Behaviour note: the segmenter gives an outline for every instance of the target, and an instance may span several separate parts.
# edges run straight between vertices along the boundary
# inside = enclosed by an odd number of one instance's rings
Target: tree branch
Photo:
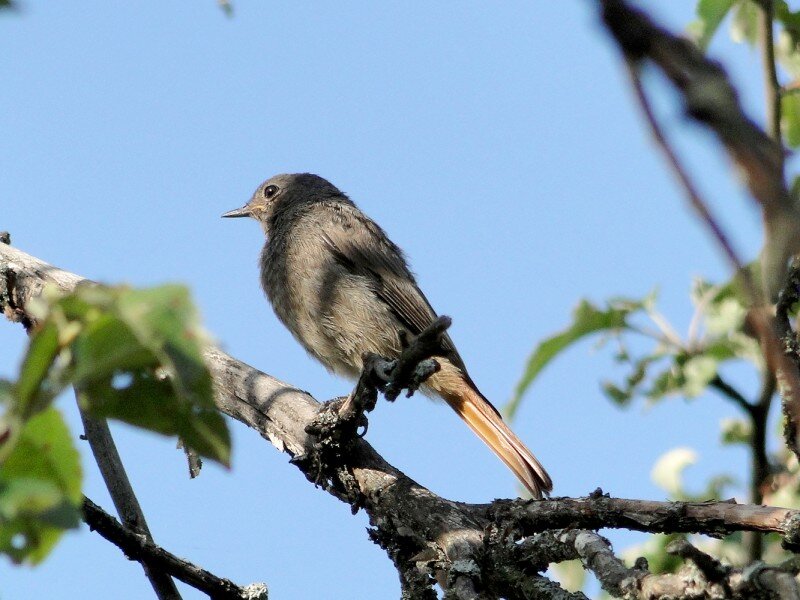
[[[752,435],[749,443],[751,456],[750,502],[754,504],[762,504],[764,496],[764,490],[768,485],[771,475],[769,459],[767,452],[767,434],[769,413],[776,386],[775,374],[765,369],[762,374],[762,386],[757,402],[753,405],[752,420]],[[763,550],[763,540],[761,535],[755,534],[750,534],[743,539],[750,561],[760,560]]]
[[[709,386],[717,390],[727,398],[731,400],[744,411],[747,415],[751,417],[755,408],[738,390],[723,380],[719,374],[716,374],[709,382]]]
[[[751,194],[762,207],[765,241],[762,262],[763,285],[770,299],[785,285],[787,259],[800,249],[800,216],[789,195],[783,176],[783,149],[744,114],[735,91],[721,66],[705,57],[695,46],[657,26],[641,11],[632,7],[624,0],[600,0],[604,23],[622,50],[628,63],[635,91],[656,140],[683,186],[692,205],[714,236],[744,284],[752,306],[748,319],[757,334],[769,371],[775,373],[780,388],[789,427],[796,434],[800,419],[800,371],[786,355],[777,334],[775,321],[765,303],[765,298],[708,208],[669,145],[649,105],[638,75],[638,66],[646,61],[658,67],[682,95],[688,115],[714,132],[744,175]],[[788,445],[800,459],[797,440]]]
[[[106,420],[92,418],[81,409],[79,400],[79,410],[84,427],[85,435],[117,512],[125,525],[132,533],[141,536],[143,542],[155,545],[143,512],[126,473]],[[159,569],[157,565],[146,560],[146,556],[140,562],[158,598],[162,600],[180,599],[181,597],[174,582],[169,575]]]
[[[267,600],[268,595],[266,585],[262,584],[255,584],[242,588],[227,579],[221,578],[187,561],[176,556],[155,544],[147,537],[124,526],[88,498],[84,498],[83,507],[84,520],[90,528],[121,549],[129,559],[138,561],[144,565],[153,565],[162,573],[166,573],[207,594],[212,598],[226,600]]]
[[[95,419],[86,414],[81,408],[79,392],[75,389],[75,394],[86,437],[107,489],[118,513],[127,527],[152,543],[153,539],[140,505],[128,478],[107,423],[106,419]],[[16,306],[14,278],[10,271],[0,279],[0,302],[9,318],[15,317],[20,319],[28,333],[36,323],[34,319],[25,313],[21,306]],[[145,574],[159,600],[182,600],[173,579],[146,562],[141,562]],[[8,232],[1,232],[0,237],[0,244],[9,245],[11,241]]]
[[[774,18],[774,0],[760,0],[759,19],[760,41],[767,116],[766,121],[769,135],[778,145],[782,147],[781,122],[781,87],[778,80],[775,57],[773,24]],[[783,152],[780,156],[781,177],[783,177]]]
[[[586,498],[559,498],[527,503],[513,501],[497,500],[491,505],[490,514],[493,521],[518,528],[522,535],[531,535],[538,532],[565,527],[587,529],[618,528],[655,533],[699,533],[719,537],[738,531],[754,531],[787,534],[796,530],[792,519],[800,518],[800,511],[775,507],[738,504],[734,501],[682,502],[669,502],[613,498],[596,493]]]
[[[800,344],[796,332],[792,329],[790,316],[794,305],[800,300],[800,259],[795,258],[792,262],[786,282],[778,297],[775,316],[777,333],[781,341],[784,351],[796,370],[800,370]],[[782,406],[785,419],[784,436],[787,445],[794,454],[800,456],[800,445],[798,441],[800,434],[798,430],[798,422],[793,419],[789,402],[783,401]]]
[[[480,578],[472,578],[475,593],[516,598],[572,597],[537,572],[545,571],[549,563],[576,557],[574,545],[571,550],[551,533],[535,535],[540,531],[564,528],[624,528],[653,532],[701,532],[716,536],[738,531],[769,531],[783,534],[789,546],[800,542],[800,511],[781,508],[741,505],[729,502],[677,503],[607,498],[600,492],[588,498],[535,501],[496,501],[491,504],[462,504],[437,496],[390,465],[363,439],[355,439],[343,460],[320,471],[314,459],[316,438],[305,431],[322,406],[307,394],[245,364],[210,346],[204,356],[214,379],[217,405],[221,411],[254,429],[282,451],[288,452],[306,477],[356,510],[364,508],[371,522],[370,538],[386,550],[400,572],[406,598],[433,598],[430,586],[436,580],[446,583],[452,570],[460,590],[469,590],[461,578],[472,563],[478,565]],[[39,294],[46,281],[67,292],[82,279],[42,262],[10,246],[0,245],[0,282],[13,272],[15,285],[12,291],[23,314],[29,298]],[[517,558],[509,561],[494,560],[504,556]]]
[[[441,368],[433,357],[442,352],[442,337],[451,324],[451,319],[445,315],[436,319],[418,335],[410,339],[400,338],[404,348],[397,359],[389,360],[370,352],[363,355],[363,368],[354,390],[347,397],[327,402],[312,423],[306,427],[306,432],[319,438],[315,448],[335,456],[345,451],[356,434],[357,429],[363,426],[365,435],[368,423],[365,415],[376,407],[378,391],[382,391],[387,400],[394,401],[405,388],[409,397],[423,384],[425,380]]]

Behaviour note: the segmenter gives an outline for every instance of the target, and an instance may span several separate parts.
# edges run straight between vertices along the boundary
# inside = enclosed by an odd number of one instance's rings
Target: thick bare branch
[[[280,450],[289,453],[307,478],[353,507],[366,509],[372,524],[371,538],[385,549],[400,571],[405,593],[424,597],[435,579],[446,583],[453,568],[452,583],[458,583],[459,593],[493,594],[510,598],[581,597],[567,592],[535,571],[544,571],[550,562],[577,557],[574,545],[571,550],[551,533],[535,534],[541,531],[569,527],[589,528],[616,527],[650,531],[698,531],[718,535],[740,530],[772,531],[784,534],[789,542],[800,539],[800,510],[741,505],[729,502],[677,503],[614,499],[595,494],[588,498],[535,501],[497,501],[491,504],[461,504],[435,495],[384,461],[366,441],[357,438],[339,464],[326,467],[321,473],[313,458],[315,439],[306,430],[322,406],[309,395],[251,367],[212,347],[204,355],[215,382],[218,409],[259,432]],[[14,297],[22,311],[30,298],[40,292],[46,280],[68,292],[81,278],[52,267],[12,247],[0,245],[0,280],[11,270],[15,275]],[[463,578],[473,563],[480,569],[480,587],[471,576],[472,589]],[[503,555],[514,558],[505,563],[497,559]]]
[[[733,501],[685,502],[665,502],[616,498],[595,494],[586,498],[558,498],[527,503],[508,501],[494,501],[490,512],[497,522],[506,522],[519,528],[522,535],[530,535],[538,532],[566,527],[586,529],[621,528],[638,531],[668,533],[703,533],[714,536],[722,536],[738,531],[755,531],[788,534],[796,531],[792,520],[800,516],[800,511],[784,508],[738,504]]]

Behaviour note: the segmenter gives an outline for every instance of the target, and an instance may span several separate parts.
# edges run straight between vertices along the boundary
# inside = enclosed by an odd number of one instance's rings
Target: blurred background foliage
[[[581,299],[566,327],[536,345],[504,413],[512,418],[544,367],[573,345],[591,337],[600,351],[610,352],[624,374],[620,378],[600,381],[601,390],[612,403],[624,410],[639,402],[646,406],[672,399],[691,401],[708,392],[720,394],[739,408],[739,417],[721,419],[718,435],[722,445],[745,445],[750,455],[750,472],[734,472],[720,464],[719,472],[709,477],[700,489],[688,489],[682,474],[699,459],[695,449],[680,446],[665,453],[653,466],[651,478],[671,500],[702,501],[736,496],[738,501],[800,509],[800,482],[797,458],[784,446],[782,420],[770,419],[776,396],[775,376],[767,369],[757,339],[748,324],[749,301],[739,275],[724,283],[695,278],[688,290],[694,311],[687,329],[680,332],[658,309],[658,290],[642,298],[612,298],[601,303]],[[704,51],[726,25],[731,39],[765,55],[764,69],[772,56],[780,83],[780,141],[789,151],[800,146],[800,10],[793,10],[787,1],[723,0],[699,0],[696,9],[697,19],[687,25],[687,36]],[[758,559],[775,564],[789,558],[777,536],[743,533],[720,539],[692,535],[692,544],[738,567]],[[665,550],[676,535],[653,535],[644,542],[621,553],[631,566],[637,557],[644,556],[654,572],[675,572],[683,561]],[[570,590],[584,589],[587,573],[578,560],[555,565],[560,580]],[[753,281],[762,282],[760,257],[752,257],[753,262],[746,267]],[[796,204],[800,195],[800,174],[789,172],[790,190]],[[772,40],[766,38],[763,15],[771,15]],[[769,73],[765,73],[765,87],[769,87]],[[760,122],[767,120],[757,115],[750,115]]]

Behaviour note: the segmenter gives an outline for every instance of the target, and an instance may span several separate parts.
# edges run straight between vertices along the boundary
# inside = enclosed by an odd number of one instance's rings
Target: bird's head
[[[277,214],[290,211],[295,208],[333,198],[340,198],[346,200],[346,196],[332,184],[323,178],[309,173],[283,174],[274,176],[259,185],[248,202],[240,208],[226,212],[221,216],[226,218],[251,217],[258,220],[268,234],[270,221]]]

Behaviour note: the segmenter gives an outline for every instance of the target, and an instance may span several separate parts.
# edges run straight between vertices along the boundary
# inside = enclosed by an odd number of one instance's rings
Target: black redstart
[[[326,180],[314,174],[280,174],[262,183],[244,207],[225,213],[223,217],[253,217],[260,223],[267,237],[260,261],[262,285],[277,315],[306,350],[332,371],[356,379],[362,370],[362,354],[369,352],[390,358],[398,356],[402,348],[400,335],[417,335],[436,318],[436,314],[418,287],[401,251],[376,223],[359,210],[347,196]],[[427,380],[423,390],[441,397],[516,475],[535,498],[552,490],[551,479],[540,463],[503,421],[498,411],[477,389],[449,336],[444,335],[441,356],[436,357],[442,368]]]

